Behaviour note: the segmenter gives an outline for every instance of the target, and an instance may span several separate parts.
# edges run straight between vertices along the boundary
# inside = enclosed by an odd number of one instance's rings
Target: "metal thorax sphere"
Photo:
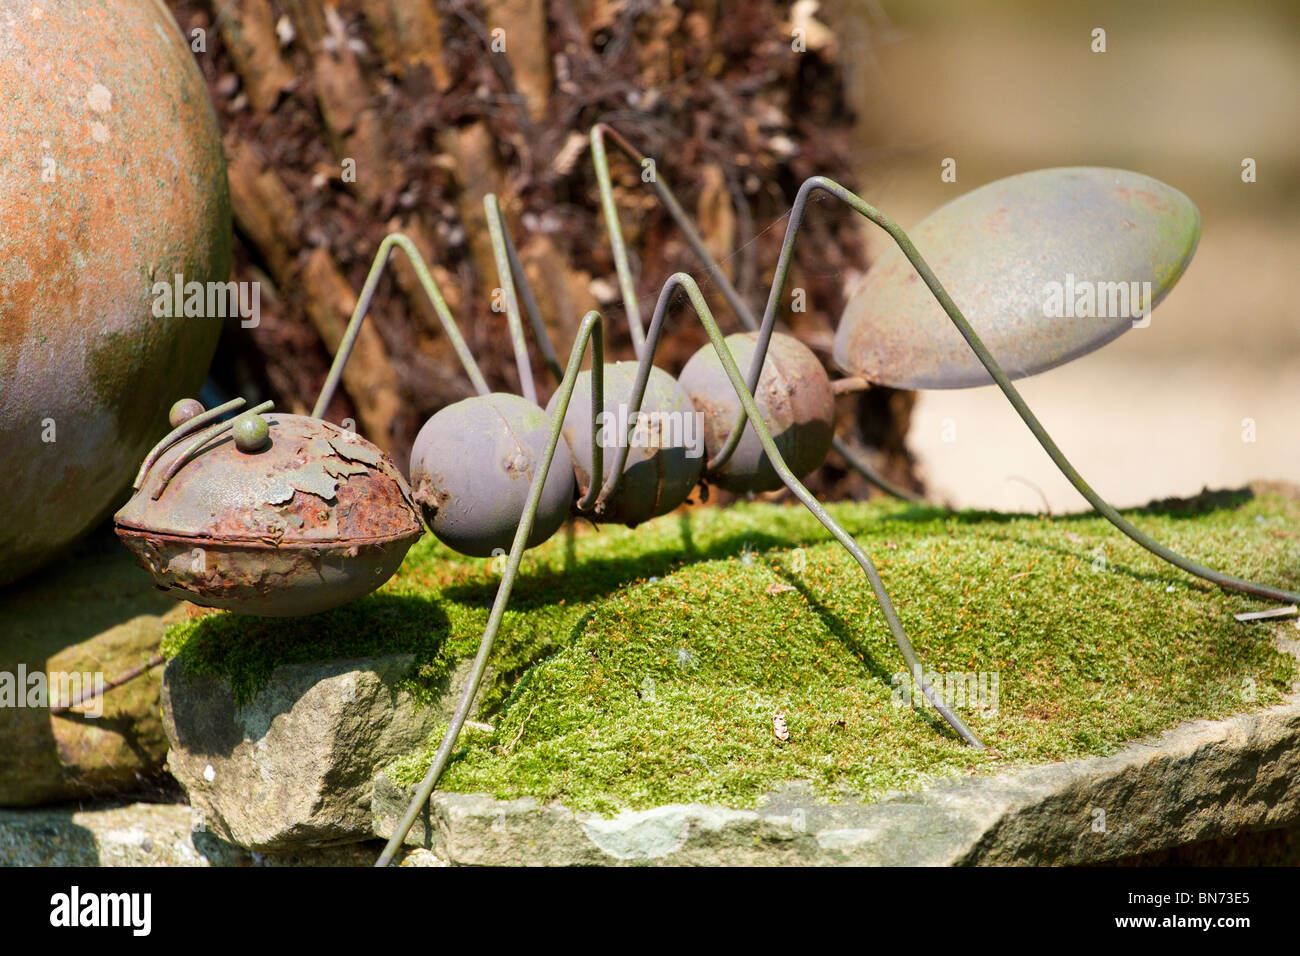
[[[612,473],[612,462],[628,431],[632,432],[622,482],[601,511],[589,515],[595,520],[633,526],[666,513],[684,502],[700,479],[705,458],[701,423],[685,390],[666,372],[652,365],[638,422],[630,417],[630,402],[638,364],[630,361],[604,365],[604,410],[596,432],[603,448],[602,481]],[[563,434],[568,443],[580,496],[586,493],[591,483],[591,373],[585,370],[577,376],[563,425]],[[553,397],[547,411],[552,412],[557,399]]]
[[[127,488],[138,463],[165,425],[172,402],[201,385],[223,323],[205,307],[175,310],[176,296],[159,297],[157,284],[225,282],[231,274],[231,212],[220,137],[208,94],[189,47],[163,3],[150,0],[0,0],[0,423],[0,467],[6,482],[0,505],[0,585],[34,569],[109,513]]]
[[[411,452],[411,484],[428,526],[440,541],[462,554],[481,557],[509,551],[523,515],[536,469],[544,459],[551,428],[550,416],[534,403],[514,394],[494,393],[466,399],[441,409],[420,429]],[[568,448],[561,437],[548,473],[527,547],[534,547],[551,537],[567,517],[574,498],[573,468]]]
[[[1013,379],[1051,369],[1100,347],[1132,327],[1146,324],[1151,309],[1171,290],[1192,258],[1200,233],[1200,213],[1184,194],[1148,176],[1118,169],[1081,167],[1038,170],[995,181],[943,205],[909,233],[916,247],[1006,373]],[[992,379],[901,251],[892,247],[871,269],[847,305],[835,338],[834,359],[841,367],[872,382],[901,388],[936,389],[989,385]]]
[[[790,335],[773,333],[755,394],[756,402],[783,458],[798,478],[818,469],[828,454],[834,434],[834,397],[825,367],[807,347]],[[704,418],[705,451],[711,460],[724,447],[742,407],[715,350],[711,344],[700,349],[686,365],[678,381]],[[733,454],[717,472],[706,475],[708,481],[734,493],[771,491],[784,486],[748,423]],[[742,373],[747,373],[755,350],[757,332],[732,334],[725,341]]]
[[[176,439],[147,467],[136,493],[115,517],[117,533],[160,588],[197,604],[268,616],[311,614],[354,600],[376,589],[391,577],[423,529],[409,488],[392,462],[375,445],[336,425],[310,417],[269,412],[262,416],[268,431],[258,451],[242,451],[243,440],[229,429],[204,441],[202,432]],[[254,439],[261,430],[254,425],[243,425]]]

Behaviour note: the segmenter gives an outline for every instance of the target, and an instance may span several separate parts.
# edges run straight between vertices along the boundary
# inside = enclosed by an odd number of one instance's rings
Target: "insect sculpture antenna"
[[[498,277],[505,302],[509,330],[523,396],[535,404],[538,400],[528,355],[513,277],[509,253],[506,246],[505,231],[497,198],[493,193],[484,197],[484,204]]]
[[[488,194],[483,201],[500,285],[495,307],[504,306],[523,397],[490,390],[422,256],[409,238],[399,233],[390,234],[380,245],[313,411],[313,416],[321,417],[334,395],[393,250],[400,249],[407,255],[477,394],[443,408],[423,425],[411,446],[410,483],[425,524],[444,544],[473,557],[503,553],[513,537],[527,485],[515,479],[522,474],[531,475],[532,460],[539,457],[547,422],[537,398],[514,281],[524,276],[517,252],[509,239],[495,194]],[[547,485],[532,546],[550,537],[567,516],[572,502],[573,468],[567,446],[561,446],[562,466]],[[447,465],[501,443],[509,446],[504,457],[475,475]],[[525,286],[525,300],[548,367],[558,367],[530,289]],[[465,446],[467,440],[478,442],[472,449]]]
[[[556,386],[562,380],[564,372],[547,331],[535,297],[527,280],[524,268],[515,245],[505,225],[504,220],[494,194],[489,194],[485,199],[485,207],[488,211],[489,225],[496,219],[496,228],[503,238],[510,272],[518,279],[526,311],[536,340],[541,350],[544,362]],[[499,273],[504,272],[498,257],[497,268]],[[494,241],[494,255],[497,250]],[[491,208],[487,205],[491,199]]]
[[[398,248],[406,254],[477,394],[486,396],[490,391],[481,371],[422,256],[410,238],[400,233],[391,233],[381,243],[312,412],[312,417],[323,417],[334,395],[393,250]],[[536,404],[537,397],[513,280],[514,275],[524,275],[518,253],[506,232],[496,195],[488,193],[484,202],[496,266],[505,304],[512,345],[524,397]],[[558,381],[560,375],[558,360],[547,335],[533,294],[525,281],[523,289],[529,316],[547,365]]]

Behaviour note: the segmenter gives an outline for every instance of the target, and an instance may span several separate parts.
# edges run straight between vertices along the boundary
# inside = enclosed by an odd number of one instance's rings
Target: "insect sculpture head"
[[[313,614],[361,597],[389,579],[423,530],[409,488],[391,461],[370,442],[336,425],[307,416],[253,411],[204,430],[205,417],[192,399],[171,416],[181,424],[151,451],[138,476],[134,495],[115,517],[117,534],[161,588],[200,605],[268,616]]]

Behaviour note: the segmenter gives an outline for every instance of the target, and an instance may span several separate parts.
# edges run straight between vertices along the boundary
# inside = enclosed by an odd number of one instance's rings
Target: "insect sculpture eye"
[[[204,406],[198,400],[191,398],[186,398],[178,401],[172,406],[169,412],[169,423],[174,430],[205,411]]]
[[[245,453],[254,453],[262,450],[270,444],[269,427],[265,419],[256,413],[246,412],[235,419],[232,425],[232,436],[238,450]]]
[[[414,495],[428,527],[441,542],[460,553],[480,558],[509,550],[523,516],[535,471],[540,468],[548,444],[551,422],[549,415],[530,400],[506,392],[471,397],[441,409],[422,426],[413,446],[410,472]],[[527,545],[531,548],[549,539],[568,516],[574,497],[574,472],[568,447],[561,437],[548,473]]]

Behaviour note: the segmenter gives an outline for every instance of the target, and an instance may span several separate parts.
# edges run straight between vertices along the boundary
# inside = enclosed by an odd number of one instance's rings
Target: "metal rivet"
[[[184,398],[176,402],[169,411],[169,423],[174,430],[205,411],[203,404],[194,398]]]
[[[269,425],[261,415],[249,412],[239,416],[232,425],[232,432],[236,446],[241,452],[252,453],[262,450],[269,444]]]

